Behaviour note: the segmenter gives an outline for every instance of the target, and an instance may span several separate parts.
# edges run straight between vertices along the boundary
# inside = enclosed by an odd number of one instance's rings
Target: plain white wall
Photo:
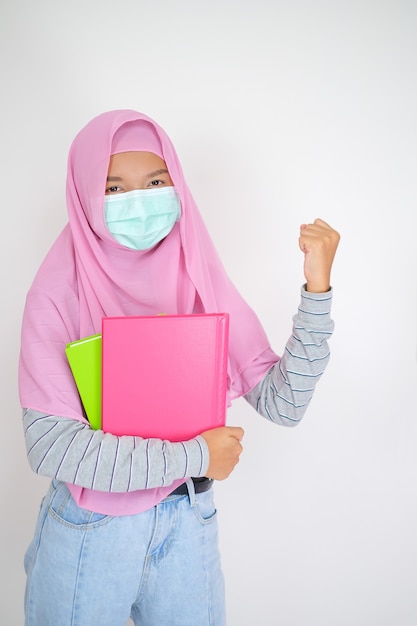
[[[66,220],[64,197],[67,150],[76,132],[94,115],[111,108],[134,108],[150,114],[167,130],[178,150],[188,180],[230,276],[259,315],[277,352],[282,352],[298,302],[303,258],[297,247],[298,225],[321,215],[343,234],[333,272],[335,334],[331,341],[332,359],[303,423],[295,430],[271,426],[240,399],[231,409],[228,422],[245,427],[245,451],[240,464],[230,479],[216,486],[230,626],[415,626],[417,620],[416,476],[417,472],[416,351],[417,299],[416,295],[417,169],[416,146],[417,4],[411,0],[317,0],[195,1],[87,0],[17,0],[2,5],[0,18],[2,178],[1,315],[2,342],[1,375],[1,576],[0,623],[15,626],[23,624],[23,555],[33,531],[39,503],[48,481],[31,473],[26,462],[16,382],[20,324],[25,295],[36,270]]]

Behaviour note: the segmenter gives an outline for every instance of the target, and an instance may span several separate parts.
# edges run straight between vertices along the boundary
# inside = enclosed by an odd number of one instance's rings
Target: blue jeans
[[[26,626],[125,626],[130,615],[136,626],[225,626],[224,583],[218,548],[217,523],[212,490],[196,495],[190,480],[189,495],[168,497],[152,509],[136,515],[113,517],[91,512],[77,506],[65,484],[54,480],[42,503],[34,537],[25,555],[25,566],[27,577],[25,604]]]

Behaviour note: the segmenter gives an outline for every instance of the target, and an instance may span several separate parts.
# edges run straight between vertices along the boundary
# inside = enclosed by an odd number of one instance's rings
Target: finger
[[[326,222],[320,218],[316,218],[313,223],[315,225],[317,225],[329,230],[333,230],[331,226]]]
[[[332,228],[327,222],[320,218],[316,218],[313,222],[301,224],[300,228],[304,228],[308,226],[316,226],[331,230],[333,230]]]
[[[320,245],[320,247],[324,246],[326,248],[336,248],[340,239],[340,235],[334,229],[312,224],[314,225],[308,225],[300,232],[299,243],[301,250],[305,251],[312,246]]]
[[[300,227],[300,236],[304,237],[307,236],[317,237],[322,236],[327,236],[332,234],[333,229],[322,225],[317,223],[313,223],[311,224],[305,224]]]
[[[229,432],[230,436],[234,437],[235,438],[240,442],[242,439],[244,435],[244,430],[240,427],[228,427]]]

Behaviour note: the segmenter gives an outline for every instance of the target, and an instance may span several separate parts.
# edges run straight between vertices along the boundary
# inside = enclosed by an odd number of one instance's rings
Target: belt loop
[[[191,507],[194,507],[197,502],[196,497],[194,483],[191,477],[186,482],[187,489]]]

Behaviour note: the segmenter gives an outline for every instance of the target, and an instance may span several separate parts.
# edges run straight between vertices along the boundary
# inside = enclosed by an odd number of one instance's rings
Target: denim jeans
[[[34,536],[25,556],[27,579],[25,598],[25,626],[125,626],[130,615],[136,626],[225,626],[224,585],[218,548],[217,523],[212,490],[196,495],[190,480],[189,495],[168,497],[152,509],[136,515],[116,517],[90,512],[77,506],[64,483],[54,480],[42,503]]]

